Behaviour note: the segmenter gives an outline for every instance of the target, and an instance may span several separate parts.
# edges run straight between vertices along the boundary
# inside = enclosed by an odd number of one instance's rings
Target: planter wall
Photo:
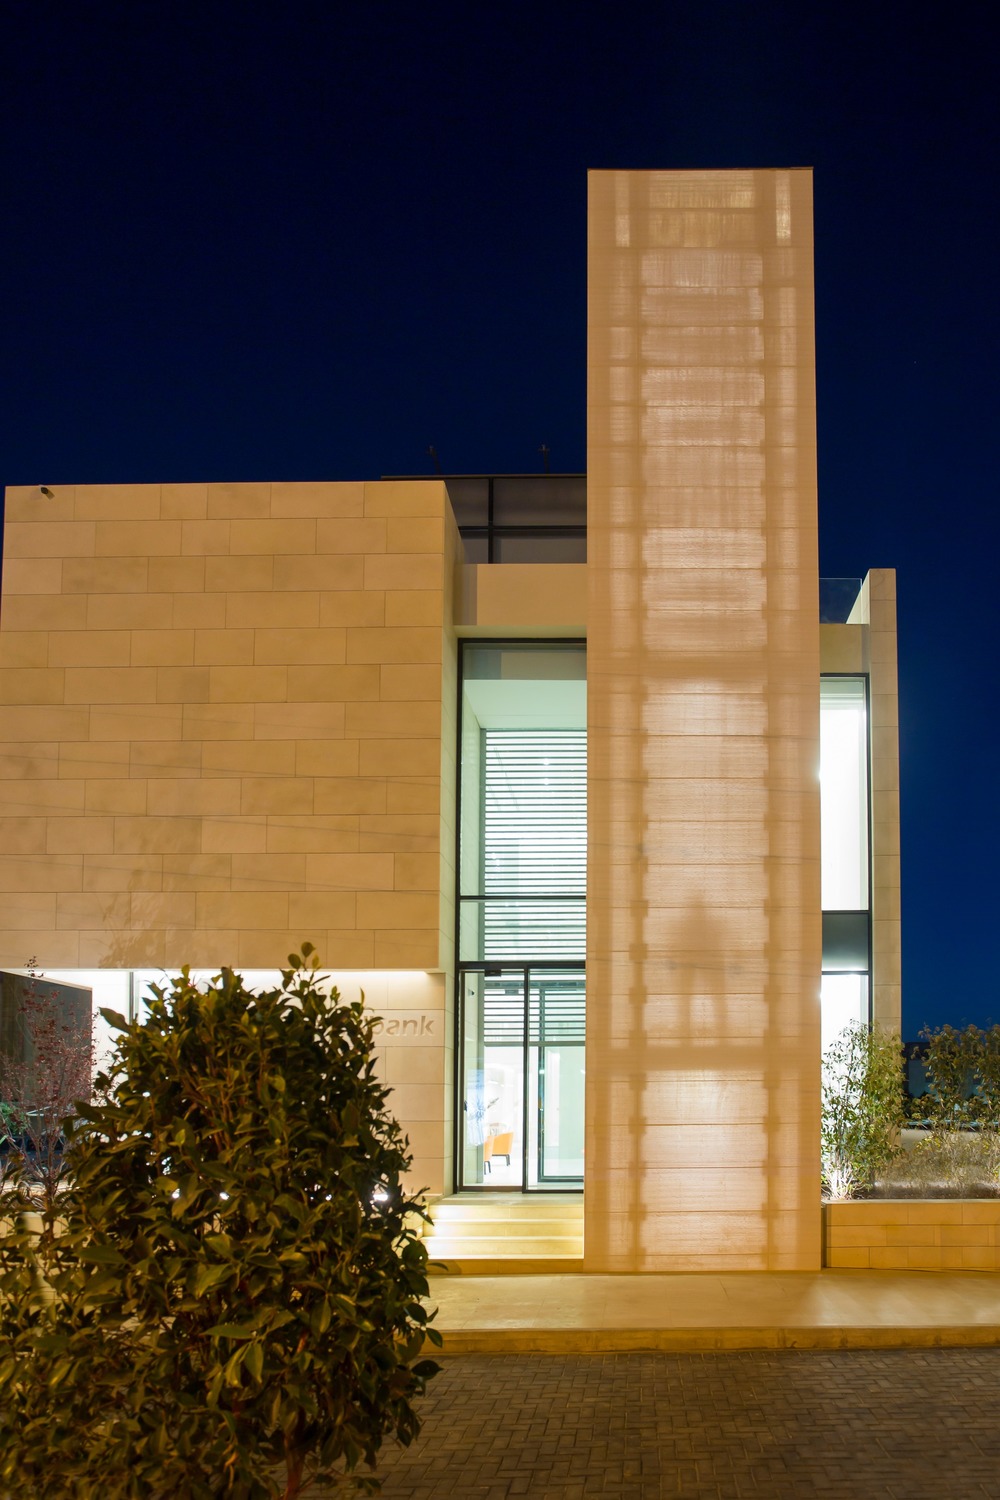
[[[847,1268],[1000,1271],[1000,1200],[885,1200],[827,1203],[823,1205],[824,1265],[831,1268]]]

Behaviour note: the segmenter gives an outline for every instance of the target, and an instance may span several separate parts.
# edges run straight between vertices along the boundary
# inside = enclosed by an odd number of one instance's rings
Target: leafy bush
[[[916,1102],[936,1131],[973,1128],[1000,1128],[1000,1025],[984,1031],[971,1024],[960,1030],[946,1024],[934,1030],[929,1028],[920,1033],[926,1042],[925,1063],[929,1092]]]
[[[314,970],[294,955],[279,987],[253,996],[230,970],[199,991],[185,969],[169,991],[158,990],[143,1024],[103,1013],[120,1034],[101,1103],[73,1126],[68,1150],[74,1179],[60,1206],[63,1224],[43,1213],[37,1240],[16,1213],[0,1248],[0,1401],[5,1409],[0,1476],[20,1496],[106,1497],[110,1500],[294,1497],[311,1477],[327,1479],[370,1465],[386,1434],[408,1443],[420,1427],[411,1403],[438,1366],[417,1359],[428,1331],[426,1251],[411,1223],[422,1207],[401,1184],[411,1159],[372,1068],[372,1016],[321,991]],[[378,1482],[355,1479],[368,1492]]]
[[[904,1151],[879,1174],[876,1196],[891,1198],[975,1198],[996,1197],[1000,1190],[1000,1133],[991,1129],[971,1130],[948,1129],[927,1133],[912,1149]]]
[[[857,1023],[845,1028],[823,1056],[821,1160],[824,1185],[834,1199],[850,1198],[871,1188],[877,1176],[900,1150],[900,1131],[904,1121],[902,1056],[899,1041],[893,1034]]]

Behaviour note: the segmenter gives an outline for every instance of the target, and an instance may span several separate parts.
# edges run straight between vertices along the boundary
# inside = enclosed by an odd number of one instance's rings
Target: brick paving
[[[380,1466],[383,1500],[550,1500],[664,1500],[668,1497],[714,1500],[801,1500],[805,1497],[885,1497],[889,1500],[969,1500],[1000,1496],[1000,1349],[739,1352],[702,1354],[470,1355],[448,1359],[421,1404],[423,1432],[408,1451],[387,1443]]]

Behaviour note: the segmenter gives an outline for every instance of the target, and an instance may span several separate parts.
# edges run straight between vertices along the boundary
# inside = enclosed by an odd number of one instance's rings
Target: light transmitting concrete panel
[[[594,1271],[817,1268],[822,1254],[818,1195],[820,922],[818,624],[811,176],[807,171],[595,172],[590,179],[588,427],[588,995],[585,1259]]]

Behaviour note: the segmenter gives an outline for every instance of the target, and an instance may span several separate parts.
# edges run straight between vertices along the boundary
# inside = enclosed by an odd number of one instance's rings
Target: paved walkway
[[[619,1354],[590,1356],[472,1355],[448,1360],[420,1405],[424,1431],[407,1451],[387,1443],[378,1472],[384,1478],[383,1500],[585,1500],[592,1496],[608,1500],[805,1500],[813,1495],[828,1500],[967,1500],[1000,1496],[1000,1349],[948,1349]]]
[[[434,1277],[431,1286],[447,1353],[545,1352],[555,1354],[651,1350],[884,1348],[1000,1344],[1000,1273],[851,1271],[827,1271],[815,1273],[603,1276],[578,1274]]]

